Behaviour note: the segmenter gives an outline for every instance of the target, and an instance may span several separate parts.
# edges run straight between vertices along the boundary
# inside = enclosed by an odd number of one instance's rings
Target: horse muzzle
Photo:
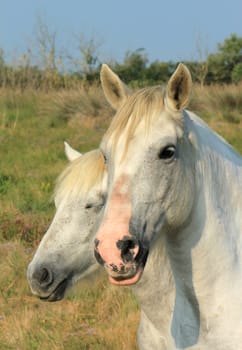
[[[57,277],[56,273],[53,272],[50,267],[44,266],[33,266],[30,264],[27,271],[27,276],[30,287],[33,294],[37,296],[44,301],[58,301],[63,299],[66,291],[68,287],[71,283],[71,276],[67,276],[61,275]]]
[[[96,239],[95,242],[95,248],[94,253],[97,261],[102,265],[103,265],[109,276],[109,279],[111,283],[122,286],[135,284],[139,281],[142,275],[146,262],[148,255],[148,249],[147,245],[142,243],[136,239],[129,236],[125,236],[120,240],[119,240],[113,244],[109,242],[101,242]]]

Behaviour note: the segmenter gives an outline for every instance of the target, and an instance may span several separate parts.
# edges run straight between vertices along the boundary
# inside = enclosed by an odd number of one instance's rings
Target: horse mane
[[[145,124],[145,129],[148,130],[151,123],[154,118],[157,118],[164,107],[164,92],[161,86],[154,86],[141,89],[128,96],[126,101],[122,104],[120,108],[117,112],[103,138],[107,140],[112,138],[112,148],[115,149],[119,138],[123,132],[123,130],[127,127],[126,143],[124,149],[124,155],[126,151],[129,143],[132,138],[134,134],[135,130],[141,121],[144,120]]]
[[[54,198],[62,198],[67,195],[74,196],[86,195],[90,190],[94,186],[101,184],[104,175],[105,169],[105,164],[103,156],[100,150],[95,150],[88,152],[70,163],[63,171],[57,179],[55,188],[54,193]]]

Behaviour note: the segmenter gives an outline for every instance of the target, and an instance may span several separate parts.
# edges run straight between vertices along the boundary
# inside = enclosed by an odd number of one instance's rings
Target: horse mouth
[[[117,276],[113,276],[109,275],[109,280],[112,284],[120,286],[127,286],[135,284],[139,281],[143,273],[144,267],[140,266],[133,275],[129,276],[121,276],[123,275]]]
[[[109,272],[109,280],[112,284],[120,286],[128,286],[136,284],[140,279],[143,273],[146,263],[149,251],[147,250],[143,250],[142,257],[140,254],[138,261],[137,260],[135,266],[133,266],[131,270],[125,274],[116,272],[117,273],[110,272],[110,269]]]
[[[55,301],[59,301],[63,299],[68,285],[68,278],[66,278],[60,282],[53,291],[49,295],[44,297],[40,297],[40,300],[45,301],[53,302]]]

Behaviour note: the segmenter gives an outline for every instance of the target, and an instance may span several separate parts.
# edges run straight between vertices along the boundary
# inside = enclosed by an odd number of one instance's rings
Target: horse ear
[[[67,159],[71,162],[80,157],[81,156],[83,155],[71,147],[68,143],[64,141],[64,146],[65,152]]]
[[[117,110],[126,99],[130,92],[128,88],[112,70],[106,64],[102,64],[100,76],[102,86],[105,96],[107,100],[114,109]]]
[[[188,104],[190,97],[192,85],[192,80],[190,72],[184,64],[180,63],[168,82],[165,99],[165,104],[167,108],[173,111],[180,111],[185,108]]]

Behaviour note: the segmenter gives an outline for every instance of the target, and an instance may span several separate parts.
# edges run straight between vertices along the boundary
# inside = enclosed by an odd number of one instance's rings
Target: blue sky
[[[203,55],[207,52],[215,52],[217,43],[222,42],[233,32],[242,37],[242,0],[236,0],[175,0],[171,1],[153,0],[124,0],[120,1],[102,0],[70,0],[66,1],[58,0],[2,0],[0,15],[0,45],[7,55],[11,55],[21,53],[33,44],[36,32],[37,17],[41,16],[49,26],[50,31],[57,31],[57,48],[65,48],[73,52],[76,45],[76,36],[81,33],[87,38],[94,37],[97,42],[101,43],[99,50],[100,59],[107,62],[113,59],[122,62],[126,51],[141,48],[145,48],[150,61],[158,60],[163,61],[180,61],[198,58],[198,47]]]

